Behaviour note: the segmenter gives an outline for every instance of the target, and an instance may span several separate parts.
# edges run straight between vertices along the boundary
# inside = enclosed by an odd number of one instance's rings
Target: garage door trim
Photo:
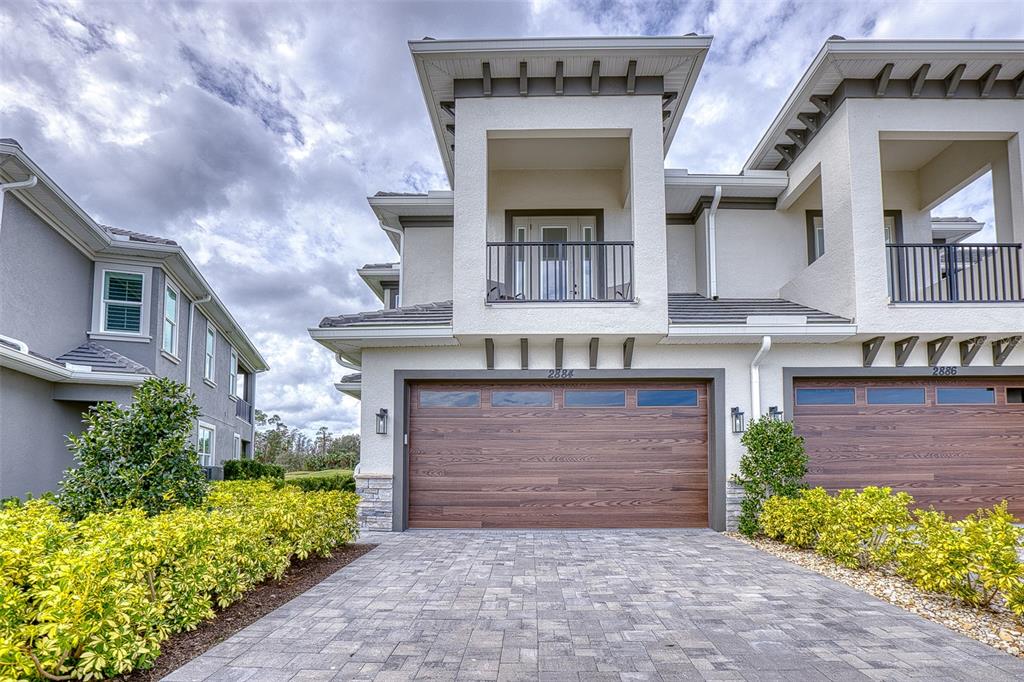
[[[708,437],[709,527],[721,531],[725,531],[725,424],[726,414],[724,392],[725,369],[696,369],[647,369],[643,370],[575,369],[573,379],[551,379],[547,370],[395,370],[393,437],[393,531],[405,531],[408,527],[408,431],[410,382],[430,380],[451,381],[514,381],[518,380],[553,381],[568,384],[578,381],[610,379],[626,381],[652,379],[706,380],[708,384]]]
[[[953,367],[957,370],[955,375],[938,374],[932,366],[914,367],[783,367],[784,413],[786,419],[792,420],[794,413],[794,380],[798,378],[849,378],[872,379],[918,377],[928,377],[940,382],[944,379],[954,380],[958,378],[1010,377],[1024,375],[1024,368],[1017,366],[976,366],[940,365],[940,367]]]

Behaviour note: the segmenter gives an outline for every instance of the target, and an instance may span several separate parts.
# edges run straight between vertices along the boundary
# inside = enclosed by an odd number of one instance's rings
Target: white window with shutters
[[[137,341],[147,341],[151,339],[149,325],[149,311],[152,306],[153,294],[150,290],[152,268],[124,264],[106,263],[97,263],[95,267],[92,325],[89,334],[92,338],[104,338]]]

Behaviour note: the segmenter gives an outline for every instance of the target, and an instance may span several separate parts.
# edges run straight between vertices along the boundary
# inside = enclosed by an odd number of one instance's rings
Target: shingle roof
[[[122,237],[127,237],[129,241],[177,246],[176,242],[166,238],[141,233],[121,228],[105,225],[100,226],[110,234]]]
[[[363,265],[360,269],[394,269],[400,264],[397,262],[390,262],[388,263],[368,263]]]
[[[347,384],[348,383],[361,383],[361,379],[362,377],[361,373],[355,373],[342,376],[339,383]]]
[[[376,197],[427,197],[428,193],[403,192],[377,191],[374,195]]]
[[[713,300],[694,293],[669,294],[669,318],[673,324],[717,324],[728,325],[745,324],[748,316],[807,316],[807,324],[849,324],[847,319],[783,299],[765,299],[743,298]]]
[[[422,304],[406,307],[343,315],[324,317],[320,323],[320,328],[387,326],[444,325],[450,325],[452,321],[452,301],[448,301]]]
[[[56,358],[56,362],[90,366],[96,370],[111,372],[133,373],[140,374],[154,374],[150,369],[139,363],[97,343],[90,341],[75,348]]]

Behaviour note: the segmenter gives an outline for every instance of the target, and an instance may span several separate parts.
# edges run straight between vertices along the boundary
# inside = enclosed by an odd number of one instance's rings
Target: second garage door
[[[411,386],[409,413],[409,527],[520,528],[705,527],[708,523],[708,437],[706,384],[699,383],[520,382],[514,383],[420,383]]]
[[[1007,498],[1011,512],[1024,519],[1024,379],[923,378],[919,379],[805,379],[795,381],[795,423],[797,432],[805,438],[810,461],[808,483],[832,489],[879,485],[909,492],[921,506],[932,506],[959,517]]]

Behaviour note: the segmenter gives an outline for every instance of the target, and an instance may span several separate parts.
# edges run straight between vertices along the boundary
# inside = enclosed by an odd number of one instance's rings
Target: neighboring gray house
[[[52,491],[73,460],[66,446],[66,434],[80,430],[82,412],[98,401],[130,402],[134,388],[149,376],[164,376],[188,384],[195,394],[202,411],[193,435],[202,465],[217,466],[228,459],[252,456],[255,375],[269,367],[183,249],[173,241],[96,223],[28,158],[16,141],[0,139],[0,497]]]

